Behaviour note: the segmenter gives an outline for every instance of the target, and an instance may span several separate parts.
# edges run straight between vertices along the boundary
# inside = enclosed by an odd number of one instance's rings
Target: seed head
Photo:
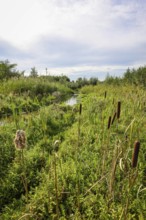
[[[16,149],[21,150],[25,148],[26,146],[26,136],[24,131],[22,130],[17,130],[16,133],[15,137],[14,142]]]
[[[134,145],[134,150],[132,158],[132,168],[135,168],[137,165],[138,157],[140,146],[140,142],[138,141],[136,141]]]
[[[117,110],[117,117],[119,120],[120,117],[121,107],[121,103],[122,102],[118,101]]]
[[[80,104],[79,112],[80,116],[82,112],[82,104]]]
[[[108,130],[110,128],[111,122],[111,116],[109,116],[108,125]]]

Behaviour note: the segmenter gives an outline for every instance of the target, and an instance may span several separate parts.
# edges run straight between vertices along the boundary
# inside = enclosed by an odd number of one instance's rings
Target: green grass
[[[0,170],[2,178],[0,181],[0,200],[1,214],[0,219],[4,220],[15,219],[43,219],[90,219],[112,220],[119,219],[123,220],[138,219],[145,219],[146,213],[146,182],[145,175],[146,169],[145,165],[146,153],[146,138],[145,134],[146,126],[146,91],[139,86],[124,85],[118,86],[106,85],[102,84],[97,86],[86,86],[81,89],[79,97],[80,102],[78,105],[71,107],[60,104],[51,104],[45,107],[39,103],[39,109],[36,113],[32,112],[27,115],[17,114],[13,114],[11,121],[0,127],[0,150],[1,154],[0,163]],[[22,129],[26,132],[27,140],[27,146],[24,152],[24,164],[21,163],[20,152],[15,149],[13,141],[17,129]],[[135,140],[140,140],[140,149],[137,168],[131,166]],[[117,104],[119,100],[121,103],[121,112],[119,120],[116,117],[114,122],[108,130],[108,122],[110,115],[112,119],[117,109]],[[28,200],[26,197],[25,189],[22,180],[22,176],[26,176],[28,185]],[[79,115],[80,105],[82,102],[82,113]],[[57,139],[59,144],[54,144]],[[5,96],[2,101],[6,101]]]

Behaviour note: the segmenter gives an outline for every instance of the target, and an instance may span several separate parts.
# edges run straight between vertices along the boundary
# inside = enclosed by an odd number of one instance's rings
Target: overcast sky
[[[108,73],[111,75],[119,75],[124,72],[128,67],[132,68],[142,66],[146,64],[146,0],[0,0],[0,60],[4,60],[8,59],[11,63],[18,63],[18,70],[25,70],[26,73],[29,73],[31,68],[35,66],[39,73],[45,73],[45,68],[49,74],[60,74],[62,73],[76,79],[78,76],[87,77],[95,76],[102,80]]]

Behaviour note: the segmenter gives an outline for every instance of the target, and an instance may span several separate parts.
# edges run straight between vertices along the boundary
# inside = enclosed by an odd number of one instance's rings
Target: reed
[[[80,161],[81,145],[80,147],[81,139],[81,120],[82,108],[82,104],[79,105],[79,110],[78,125],[78,137],[77,141],[76,156],[76,163],[77,167],[76,180],[76,190],[77,202],[78,212],[80,209]]]
[[[57,153],[54,153],[54,178],[55,190],[56,204],[56,219],[59,219],[59,199],[58,196],[59,198],[58,193],[58,182],[57,167],[57,157],[58,157]]]
[[[113,197],[114,195],[114,191],[115,191],[114,187],[116,186],[114,186],[116,178],[116,171],[119,158],[122,152],[120,148],[119,147],[119,146],[114,149],[112,164],[112,168],[110,174],[109,189],[110,196]]]
[[[134,185],[136,181],[138,175],[138,171],[136,169],[136,173],[135,170],[132,169],[130,173],[129,174],[129,184],[128,191],[128,195],[125,208],[124,209],[124,213],[123,211],[124,217],[123,215],[124,219],[125,220],[127,219],[128,210],[130,202],[130,196],[129,196]],[[135,168],[137,165],[139,151],[140,147],[140,143],[139,141],[135,141],[134,146],[134,151],[132,157],[132,168]]]
[[[113,124],[116,118],[117,112],[115,112],[111,122],[111,124]]]
[[[21,164],[23,168],[23,172],[22,172],[20,177],[22,181],[24,188],[26,196],[27,202],[28,200],[28,183],[26,175],[26,171],[25,162],[24,153],[23,151],[26,146],[26,135],[24,131],[22,130],[17,130],[16,133],[14,140],[14,143],[17,150],[20,150],[20,158]]]

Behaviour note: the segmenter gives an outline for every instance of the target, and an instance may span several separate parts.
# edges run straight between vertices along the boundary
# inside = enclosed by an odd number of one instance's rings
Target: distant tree
[[[134,69],[130,70],[129,67],[127,70],[124,74],[123,80],[129,83],[135,84],[137,84],[135,85],[140,84],[146,87],[146,66],[142,67],[137,68],[139,69]]]
[[[24,71],[20,72],[16,70],[17,64],[12,64],[7,60],[3,61],[0,61],[0,80],[7,79],[14,77],[19,77],[23,75],[24,75]]]
[[[70,78],[64,75],[62,75],[61,78],[65,81],[70,82]]]
[[[121,83],[122,83],[122,79],[120,77],[114,76],[110,76],[108,73],[107,75],[104,82],[107,84],[118,85]]]
[[[30,77],[38,77],[38,72],[35,67],[32,67],[30,73]]]
[[[89,84],[93,85],[97,85],[98,79],[98,78],[91,77],[89,80]]]
[[[84,78],[79,77],[76,81],[77,85],[78,83],[78,88],[80,88],[86,85],[89,85],[89,81],[84,77]]]
[[[124,80],[129,82],[133,80],[133,76],[131,71],[129,67],[124,74]]]
[[[109,72],[106,76],[105,81],[105,83],[109,84],[113,84],[114,80],[114,77],[109,75]]]

